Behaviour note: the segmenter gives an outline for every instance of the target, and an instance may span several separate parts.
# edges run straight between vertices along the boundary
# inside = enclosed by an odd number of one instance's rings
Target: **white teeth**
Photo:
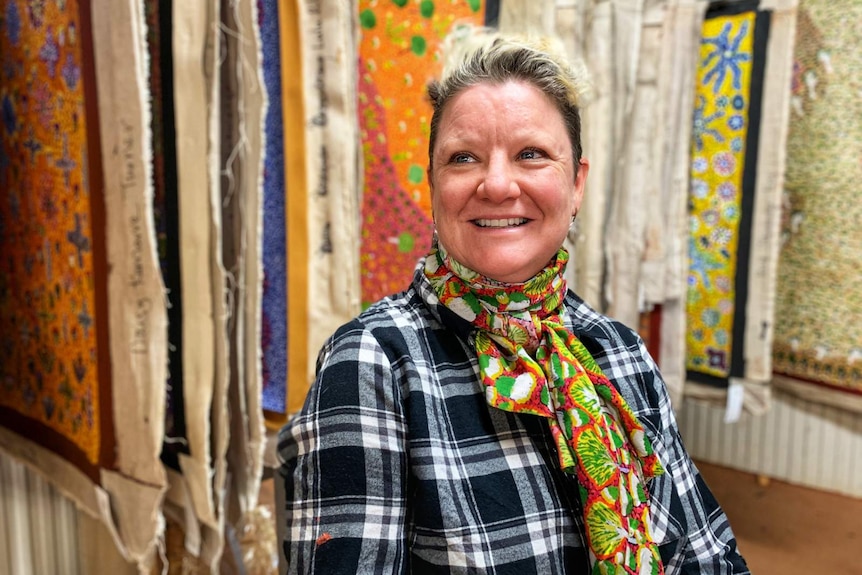
[[[491,227],[498,228],[522,225],[527,222],[527,218],[510,218],[506,219],[481,219],[475,220],[476,224],[481,227]]]

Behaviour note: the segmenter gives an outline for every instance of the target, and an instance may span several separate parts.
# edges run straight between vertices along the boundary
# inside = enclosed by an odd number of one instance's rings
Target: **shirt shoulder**
[[[565,301],[567,313],[566,325],[585,345],[604,372],[612,381],[616,378],[627,379],[633,377],[643,377],[654,378],[658,371],[657,365],[647,351],[644,341],[632,328],[597,311],[573,293],[569,292]]]
[[[570,329],[583,343],[604,373],[621,394],[648,432],[650,439],[661,444],[664,433],[672,424],[673,417],[669,397],[658,367],[646,348],[644,341],[634,330],[622,323],[598,312],[570,291],[565,301]]]
[[[643,339],[630,327],[599,312],[570,290],[564,301],[569,317],[570,327],[579,338],[587,337],[592,339],[608,341],[618,343],[630,348],[640,348]]]

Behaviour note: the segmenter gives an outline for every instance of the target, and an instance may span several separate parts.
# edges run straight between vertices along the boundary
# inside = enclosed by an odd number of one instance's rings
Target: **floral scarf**
[[[425,273],[443,305],[476,326],[475,347],[488,404],[501,410],[547,417],[558,452],[561,469],[577,475],[584,512],[587,542],[593,564],[592,574],[617,574],[658,575],[664,572],[657,546],[649,533],[649,503],[643,480],[664,472],[638,419],[581,342],[564,326],[566,284],[563,274],[570,255],[562,248],[549,266],[523,284],[504,284],[484,277],[451,259],[439,245],[426,258]]]

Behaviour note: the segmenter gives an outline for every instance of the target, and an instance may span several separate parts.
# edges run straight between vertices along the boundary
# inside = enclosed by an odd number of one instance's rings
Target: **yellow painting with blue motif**
[[[688,371],[720,378],[731,377],[735,329],[740,304],[740,292],[745,289],[739,280],[740,256],[744,234],[745,182],[746,161],[751,146],[752,116],[751,103],[756,11],[706,18],[703,29],[697,78],[691,153],[689,206],[689,267],[687,293],[687,313],[688,323],[686,361]]]

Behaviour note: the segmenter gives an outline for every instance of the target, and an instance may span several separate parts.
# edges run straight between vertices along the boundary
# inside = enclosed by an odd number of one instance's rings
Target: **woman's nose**
[[[490,159],[482,181],[480,183],[477,190],[477,195],[481,198],[485,198],[494,202],[500,202],[517,197],[521,193],[511,165],[508,158],[494,157]]]

